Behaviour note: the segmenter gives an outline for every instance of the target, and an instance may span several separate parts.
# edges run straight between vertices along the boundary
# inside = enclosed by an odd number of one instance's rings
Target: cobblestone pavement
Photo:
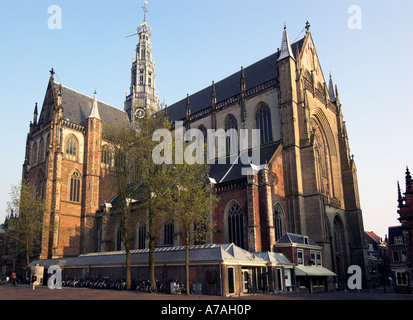
[[[308,294],[304,293],[263,294],[227,297],[204,295],[193,295],[189,296],[183,295],[155,294],[145,293],[133,291],[104,290],[84,288],[77,288],[65,287],[60,290],[51,290],[46,286],[37,287],[34,291],[30,285],[17,285],[16,287],[7,285],[0,285],[0,300],[136,300],[149,300],[180,301],[190,300],[205,301],[229,301],[268,300],[382,300],[413,300],[413,294],[397,294],[388,289],[385,294],[383,288],[371,290],[339,292],[325,292]]]

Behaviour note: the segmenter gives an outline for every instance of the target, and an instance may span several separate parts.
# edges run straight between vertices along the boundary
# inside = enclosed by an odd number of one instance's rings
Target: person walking
[[[33,290],[35,290],[35,288],[37,281],[37,276],[35,272],[32,276],[31,280],[33,285]]]
[[[12,285],[16,286],[17,284],[17,276],[15,272],[13,271],[11,275],[11,281]]]

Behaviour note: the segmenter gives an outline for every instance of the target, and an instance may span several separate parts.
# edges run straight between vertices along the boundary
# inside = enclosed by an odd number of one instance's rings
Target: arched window
[[[38,151],[37,142],[35,142],[32,149],[32,165],[35,165],[37,162]]]
[[[81,176],[79,172],[77,171],[75,171],[72,175],[70,181],[70,201],[75,202],[80,202],[80,194],[81,180]]]
[[[225,121],[226,142],[226,153],[229,154],[236,153],[238,150],[238,132],[237,121],[233,115],[228,115]]]
[[[201,125],[198,129],[202,132],[204,140],[204,144],[208,143],[207,142],[207,128],[203,125]]]
[[[76,160],[78,145],[77,139],[73,136],[71,136],[67,139],[66,144],[66,154],[69,159]]]
[[[281,238],[284,233],[283,209],[279,203],[278,203],[274,206],[273,211],[273,223],[274,227],[275,241],[277,241]]]
[[[331,165],[330,152],[327,140],[321,126],[319,126],[317,122],[313,121],[312,125],[315,130],[314,137],[314,152],[316,173],[316,177],[317,181],[318,191],[328,197],[333,197],[333,188],[331,170]]]
[[[260,143],[263,144],[270,142],[273,140],[272,136],[271,115],[270,111],[267,105],[263,104],[261,104],[257,110],[255,118],[256,118],[256,129],[260,129]]]
[[[112,168],[112,154],[109,148],[105,145],[106,146],[103,146],[101,154],[101,162],[104,168],[108,170],[111,170]]]
[[[233,201],[228,211],[228,236],[229,242],[234,244],[244,249],[245,242],[244,241],[244,219],[242,209],[240,205]]]

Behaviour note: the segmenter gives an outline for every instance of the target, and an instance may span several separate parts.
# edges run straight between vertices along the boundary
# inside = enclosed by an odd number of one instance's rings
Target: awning
[[[337,275],[333,272],[324,267],[320,266],[303,266],[299,265],[301,266],[295,266],[294,268],[296,276],[335,276]]]

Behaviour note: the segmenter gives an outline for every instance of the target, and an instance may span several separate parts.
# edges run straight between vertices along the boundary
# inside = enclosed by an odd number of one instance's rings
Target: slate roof
[[[67,119],[71,122],[82,126],[86,126],[86,120],[90,114],[93,103],[93,98],[66,87],[62,85],[62,94],[63,118]],[[126,112],[109,105],[102,102],[98,101],[98,108],[100,117],[103,122],[104,127],[109,124],[117,126],[126,125],[130,124]]]
[[[394,241],[394,237],[401,237],[404,239],[403,234],[401,226],[393,226],[388,228],[389,233],[388,236],[388,244],[392,245],[395,244]],[[404,240],[403,239],[403,244],[404,242]]]
[[[246,91],[268,81],[278,78],[278,68],[277,61],[279,57],[279,52],[277,52],[243,69],[244,70],[246,85]],[[235,96],[240,93],[240,88],[241,70],[214,84],[215,85],[217,101],[217,103],[231,97]],[[211,106],[211,101],[212,85],[199,91],[189,96],[191,114],[195,113]],[[171,122],[181,120],[186,117],[186,111],[187,97],[171,105],[167,109],[168,117]],[[300,51],[304,41],[304,38],[291,45],[295,57],[297,53],[297,46]]]
[[[245,264],[265,264],[269,261],[255,253],[251,253],[231,243],[232,244],[215,244],[190,246],[189,251],[189,258],[191,263],[196,262],[242,262]],[[29,265],[32,266],[38,264],[47,267],[57,264],[67,268],[71,267],[96,266],[119,266],[125,264],[125,251],[118,251],[116,252],[105,252],[84,254],[77,257],[56,259],[36,260]],[[180,263],[185,263],[185,246],[178,246],[176,247],[163,247],[155,249],[155,264]],[[139,250],[131,250],[131,265],[146,265],[148,262],[149,249],[141,249]]]
[[[289,233],[285,233],[276,243],[276,245],[283,244],[294,244],[292,243],[304,245],[319,246],[317,243],[310,238],[306,237],[308,238],[308,242],[306,245],[304,240],[305,236],[299,234]]]
[[[261,258],[267,261],[272,263],[290,265],[294,265],[294,263],[290,262],[286,256],[281,253],[273,252],[259,252],[254,254],[258,255]]]
[[[231,162],[232,158],[228,155],[225,159],[225,164],[218,164],[219,159],[215,159],[215,164],[210,164],[210,171],[209,176],[215,179],[217,183],[221,183],[231,181],[245,177],[242,172],[242,168],[252,168],[249,164],[243,164],[239,155],[236,161]],[[271,159],[281,144],[281,141],[278,141],[259,147],[260,157],[260,163],[256,165],[261,167],[271,160]],[[248,155],[252,156],[252,148],[247,151],[240,152],[244,154],[248,152]]]

